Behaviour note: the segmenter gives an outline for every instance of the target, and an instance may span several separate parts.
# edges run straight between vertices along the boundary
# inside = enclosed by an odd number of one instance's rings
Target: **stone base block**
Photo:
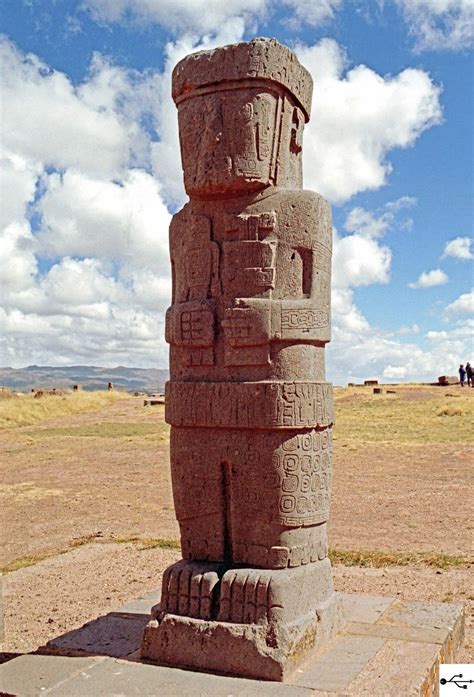
[[[342,627],[344,623],[341,598],[336,594],[332,594],[331,599],[303,618],[274,627],[266,623],[254,624],[203,620],[166,613],[160,621],[153,618],[147,625],[141,647],[141,657],[158,664],[242,677],[279,681],[287,679],[310,653],[328,642]]]

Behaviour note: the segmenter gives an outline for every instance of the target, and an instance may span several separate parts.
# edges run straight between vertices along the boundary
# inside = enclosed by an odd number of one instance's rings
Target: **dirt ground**
[[[162,406],[144,407],[142,398],[119,400],[100,411],[57,418],[31,426],[4,430],[0,435],[0,447],[6,458],[2,469],[4,565],[15,563],[19,569],[5,575],[6,631],[4,651],[23,652],[116,607],[124,601],[158,587],[161,570],[180,555],[176,550],[141,549],[139,545],[126,543],[130,538],[178,539],[169,474],[169,437]],[[386,396],[376,403],[366,392],[340,391],[337,399],[340,418],[336,427],[330,546],[340,550],[442,553],[466,557],[471,553],[472,529],[468,523],[472,514],[470,492],[473,452],[465,437],[465,413],[461,429],[455,409],[441,417],[439,388],[398,388],[392,406]],[[424,567],[359,568],[335,566],[335,583],[339,590],[394,595],[409,598],[445,600],[472,600],[466,566],[443,571]],[[410,432],[411,409],[421,425],[416,434]],[[93,543],[60,555],[54,554],[93,539]],[[33,556],[40,559],[49,554],[53,556],[25,569]],[[432,414],[423,426],[423,408]],[[450,388],[448,395],[457,396],[456,388]]]

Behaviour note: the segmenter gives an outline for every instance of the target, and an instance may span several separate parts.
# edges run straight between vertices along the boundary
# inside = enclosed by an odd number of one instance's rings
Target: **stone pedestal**
[[[342,622],[326,551],[332,468],[332,386],[325,381],[324,346],[330,339],[330,286],[332,231],[330,208],[320,195],[302,190],[302,135],[311,110],[312,79],[289,50],[274,40],[257,40],[194,54],[181,61],[173,72],[173,97],[177,106],[185,187],[191,200],[172,219],[170,233],[173,297],[166,318],[166,338],[170,346],[170,380],[166,388],[166,418],[171,427],[170,454],[175,509],[180,528],[183,560],[165,571],[161,602],[144,634],[142,657],[161,663],[282,681],[309,652],[332,636]]]
[[[280,681],[288,677],[308,652],[313,651],[325,643],[342,627],[341,599],[332,591],[330,566],[327,559],[304,567],[274,571],[251,568],[231,569],[224,573],[221,582],[220,600],[217,612],[212,613],[212,604],[208,597],[190,596],[186,593],[169,596],[152,610],[152,620],[147,626],[142,645],[142,657],[158,660],[160,664],[205,670],[212,672]],[[179,562],[172,570],[185,575],[193,567],[190,576],[190,587],[202,585],[202,565]],[[321,593],[321,580],[324,575],[331,592]]]

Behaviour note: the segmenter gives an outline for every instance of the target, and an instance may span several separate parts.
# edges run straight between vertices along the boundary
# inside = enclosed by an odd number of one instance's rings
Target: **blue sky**
[[[163,314],[169,302],[167,231],[171,214],[187,200],[182,187],[175,110],[168,93],[172,66],[188,52],[260,36],[273,36],[294,49],[313,75],[315,86],[312,120],[306,129],[304,144],[305,187],[322,192],[332,203],[334,224],[333,339],[327,350],[329,378],[340,384],[372,376],[386,381],[435,379],[439,374],[455,374],[460,361],[472,360],[473,297],[472,236],[473,202],[472,156],[474,0],[139,0],[4,0],[0,3],[3,35],[0,49],[3,63],[2,220],[2,364],[11,366],[84,364],[166,367],[167,349],[163,339]]]

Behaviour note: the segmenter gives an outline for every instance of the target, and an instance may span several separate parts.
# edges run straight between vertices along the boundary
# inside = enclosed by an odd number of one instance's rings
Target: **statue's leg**
[[[161,604],[155,609],[154,615],[159,616],[170,613],[205,619],[211,619],[216,602],[216,591],[224,568],[222,564],[225,554],[224,498],[219,457],[212,442],[212,431],[208,429],[179,429],[173,427],[171,431],[172,446],[171,467],[176,514],[180,527],[183,560],[169,567],[163,575]]]
[[[212,429],[189,429],[171,427],[171,469],[175,510],[180,527],[183,559],[202,561],[222,562],[225,558],[225,501],[220,460]]]
[[[230,522],[227,527],[230,532],[231,567],[222,578],[220,594],[220,619],[224,621],[257,622],[271,611],[271,605],[287,582],[297,588],[304,578],[298,570],[303,566],[312,567],[307,576],[315,586],[312,597],[323,604],[333,591],[330,565],[327,556],[327,542],[326,521],[328,509],[330,478],[322,475],[329,472],[330,459],[321,457],[328,449],[328,442],[318,433],[309,430],[306,435],[283,432],[255,432],[243,431],[239,434],[238,459],[230,464],[228,490],[230,501],[226,507],[230,514]]]

